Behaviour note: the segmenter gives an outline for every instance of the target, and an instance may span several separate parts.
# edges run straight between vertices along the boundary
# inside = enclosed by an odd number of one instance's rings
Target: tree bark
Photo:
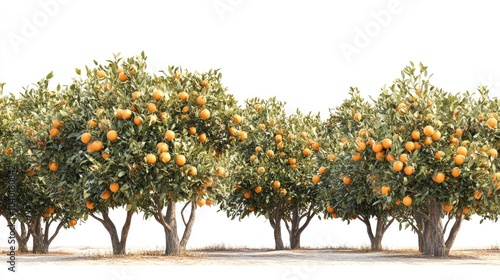
[[[444,238],[444,232],[441,217],[443,213],[442,205],[438,203],[434,198],[430,198],[428,202],[429,216],[425,223],[424,234],[424,255],[432,255],[436,257],[444,257],[448,256],[448,251],[446,248]]]
[[[113,254],[116,255],[122,255],[126,254],[126,245],[129,231],[131,224],[132,217],[134,213],[132,209],[127,212],[126,220],[122,228],[120,236],[119,236],[115,225],[109,216],[109,211],[101,211],[102,219],[98,217],[93,213],[89,215],[101,223],[109,233],[111,239]]]
[[[43,218],[39,217],[31,223],[29,231],[33,238],[33,247],[32,252],[36,254],[45,254],[49,253],[49,247],[51,243],[55,238],[58,234],[61,228],[63,227],[63,223],[61,222],[58,224],[54,233],[51,237],[50,234],[50,227],[54,220],[49,220],[45,222],[45,229],[42,228],[42,219]]]
[[[376,227],[374,235],[370,220],[370,216],[366,215],[362,216],[357,217],[366,225],[367,232],[370,240],[371,246],[372,251],[382,251],[382,243],[383,237],[386,231],[394,221],[394,218],[392,218],[386,222],[381,215],[376,216]]]
[[[285,224],[289,234],[290,242],[290,249],[299,249],[301,245],[300,244],[300,239],[302,233],[309,224],[311,220],[314,216],[313,209],[313,204],[310,205],[305,213],[300,213],[300,206],[297,202],[292,212],[291,221],[291,227],[286,220]],[[300,225],[304,218],[305,220],[304,224]]]
[[[190,237],[196,216],[196,212],[197,206],[194,200],[193,201],[186,203],[181,213],[183,220],[185,228],[182,238],[180,242],[180,246],[181,252],[185,252],[186,251],[186,247]],[[183,213],[184,209],[190,204],[191,204],[191,210],[189,218],[186,224]]]
[[[6,219],[9,226],[13,226],[16,240],[17,242],[17,251],[23,253],[28,252],[28,246],[27,244],[29,240],[31,235],[28,228],[27,224],[19,221],[20,225],[21,232],[20,232],[15,228],[14,224],[10,218],[4,213],[2,213],[2,216]]]
[[[418,248],[419,252],[423,253],[425,244],[424,243],[424,224],[425,226],[424,219],[424,215],[418,212],[415,206],[413,206],[413,216],[415,220],[416,225],[416,229],[414,226],[415,233],[416,231],[418,238]]]
[[[464,219],[464,215],[455,215],[455,221],[446,240],[445,244],[446,248],[446,255],[449,255],[449,250],[450,252],[451,248],[453,245],[459,230],[460,230],[462,223]]]
[[[280,219],[276,221],[275,218],[271,217],[269,219],[271,225],[273,229],[275,244],[275,250],[284,250],[284,246],[282,238],[281,227],[281,219]]]

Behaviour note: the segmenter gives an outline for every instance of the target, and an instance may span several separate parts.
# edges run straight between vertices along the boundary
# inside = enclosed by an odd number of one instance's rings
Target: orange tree
[[[426,255],[447,256],[463,220],[474,213],[487,218],[496,219],[498,211],[497,155],[498,129],[496,125],[498,104],[489,99],[487,92],[481,89],[478,96],[468,93],[451,94],[430,84],[427,75],[427,68],[421,64],[416,68],[413,63],[402,71],[402,78],[395,80],[394,84],[382,91],[375,103],[376,118],[381,120],[374,142],[381,142],[383,136],[392,138],[391,152],[395,158],[384,168],[374,170],[374,179],[390,186],[389,195],[380,198],[379,202],[390,207],[399,208],[397,218],[408,223],[419,235],[419,247]],[[449,218],[444,227],[442,221],[443,216]],[[454,217],[454,221],[448,232],[447,226]]]
[[[380,120],[376,114],[373,105],[363,99],[356,88],[351,88],[350,98],[346,100],[332,112],[330,117],[327,121],[327,128],[330,146],[326,149],[330,151],[321,158],[329,168],[325,181],[322,203],[322,207],[326,217],[338,217],[347,222],[357,218],[365,224],[370,241],[372,250],[382,250],[381,242],[384,234],[395,219],[391,216],[391,206],[379,201],[391,193],[390,183],[375,178],[374,173],[377,169],[385,168],[390,164],[397,162],[391,150],[392,146],[392,131],[385,131],[380,128]],[[375,218],[375,229],[373,229],[370,219]]]
[[[16,144],[18,167],[17,175],[19,184],[16,195],[18,210],[15,216],[16,220],[28,224],[28,232],[33,238],[33,253],[47,253],[50,244],[58,234],[61,228],[76,225],[76,221],[82,214],[81,209],[75,207],[64,190],[66,181],[71,182],[68,178],[75,168],[74,160],[71,162],[67,171],[59,174],[60,170],[65,170],[64,162],[72,152],[67,146],[69,142],[65,136],[64,121],[56,119],[57,115],[69,115],[68,111],[61,114],[65,103],[62,97],[62,90],[58,85],[57,90],[49,91],[48,86],[53,73],[49,73],[45,78],[36,83],[35,88],[25,88],[15,101],[16,107],[14,119],[16,131]],[[57,224],[53,233],[49,230],[54,223]]]
[[[95,99],[96,106],[85,109],[90,112],[87,130],[79,137],[88,153],[83,163],[87,171],[82,178],[84,184],[84,202],[90,215],[102,222],[111,235],[113,243],[122,248],[114,253],[123,253],[131,217],[134,211],[143,211],[147,217],[153,216],[164,228],[166,243],[165,254],[176,255],[184,251],[192,231],[197,207],[214,203],[223,196],[226,189],[223,183],[228,175],[225,165],[227,158],[226,152],[230,144],[228,128],[232,115],[238,112],[235,99],[226,93],[220,81],[221,75],[216,69],[203,73],[193,73],[177,68],[170,67],[168,72],[161,76],[151,76],[145,71],[147,58],[143,55],[125,60],[117,57],[106,66],[98,65],[96,69],[87,69],[88,77],[73,88]],[[108,214],[109,208],[125,207],[127,218],[119,241]],[[185,228],[183,235],[179,239],[176,216],[176,203],[185,203],[181,213]],[[191,204],[188,220],[184,215],[184,210]],[[102,218],[96,216],[95,212],[101,212]]]
[[[284,108],[284,103],[278,101],[274,98],[267,100],[255,98],[246,101],[247,105],[242,118],[242,126],[246,132],[243,137],[249,137],[246,142],[236,147],[237,151],[232,159],[235,172],[232,178],[234,186],[234,190],[221,206],[232,219],[238,217],[242,219],[253,213],[257,216],[263,216],[268,219],[274,231],[275,249],[280,250],[284,249],[281,233],[281,223],[284,222],[290,235],[290,247],[295,248],[300,248],[300,235],[317,212],[315,200],[318,196],[320,189],[317,185],[321,180],[319,173],[324,173],[324,169],[318,170],[316,155],[320,149],[321,141],[320,117],[309,114],[305,116],[299,112],[287,117]],[[241,133],[235,129],[232,133],[241,137]],[[235,116],[235,120],[241,121],[240,116]]]

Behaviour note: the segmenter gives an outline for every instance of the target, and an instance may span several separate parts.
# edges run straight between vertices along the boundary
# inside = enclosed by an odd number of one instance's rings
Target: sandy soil
[[[332,276],[349,276],[348,279],[387,279],[388,274],[394,275],[405,274],[404,280],[415,279],[423,280],[436,279],[477,279],[500,273],[500,250],[468,250],[452,251],[451,256],[445,259],[425,257],[414,251],[399,251],[367,252],[356,250],[290,250],[284,251],[262,250],[196,251],[189,251],[187,256],[177,257],[167,257],[159,255],[150,256],[139,254],[117,257],[109,255],[109,251],[101,251],[89,248],[69,249],[58,248],[46,256],[27,254],[17,256],[17,273],[6,273],[6,268],[0,269],[0,279],[47,279],[38,276],[51,274],[53,279],[67,279],[68,274],[73,275],[72,279],[89,279],[87,274],[92,273],[91,279],[121,280],[154,279],[160,274],[167,276],[181,276],[186,279],[200,278],[207,279],[317,279],[332,278]],[[166,279],[178,279],[178,277],[162,277]]]

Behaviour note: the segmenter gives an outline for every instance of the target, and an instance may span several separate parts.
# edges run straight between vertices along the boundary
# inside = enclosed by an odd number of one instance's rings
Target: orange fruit
[[[106,73],[102,70],[98,70],[97,73],[97,77],[100,79],[104,78],[106,75]]]
[[[206,134],[204,133],[202,133],[198,135],[198,140],[201,144],[202,143],[206,142],[207,138]]]
[[[279,134],[275,136],[275,141],[279,143],[280,142],[282,142],[282,135],[279,135]]]
[[[433,127],[429,125],[425,127],[424,130],[424,134],[427,136],[432,136],[435,131]]]
[[[412,205],[413,200],[412,199],[410,196],[407,196],[403,198],[403,205],[407,206],[407,207]]]
[[[455,164],[460,165],[462,165],[463,164],[465,160],[465,156],[458,154],[460,155],[456,155],[454,158],[454,160]]]
[[[156,112],[157,110],[156,104],[154,103],[148,103],[147,106],[148,111],[152,113]]]
[[[257,194],[262,192],[262,187],[258,186],[254,189],[255,193],[257,193]]]
[[[445,153],[442,151],[437,151],[435,154],[435,159],[440,160],[445,156]]]
[[[198,199],[196,202],[197,206],[201,207],[205,205],[206,205],[206,200],[202,198]]]
[[[143,94],[139,91],[136,91],[132,93],[132,101],[137,100],[135,99],[141,98],[139,97]]]
[[[193,166],[190,166],[188,170],[188,175],[192,177],[196,176],[198,174],[197,172],[197,168]]]
[[[444,204],[443,206],[443,210],[446,212],[450,212],[452,210],[452,206],[448,204]]]
[[[466,147],[460,146],[462,147],[458,147],[457,150],[457,154],[460,155],[466,156],[468,151]]]
[[[327,208],[327,212],[331,213],[335,212],[335,209],[330,205],[328,205]]]
[[[72,228],[73,227],[77,224],[77,221],[73,219],[71,220],[70,220],[69,224]]]
[[[98,123],[94,120],[89,120],[88,123],[89,126],[92,127],[98,127]]]
[[[477,200],[481,199],[481,198],[483,194],[484,193],[480,190],[475,190],[473,194],[474,198]]]
[[[460,176],[461,172],[460,168],[459,167],[456,167],[452,168],[452,173],[451,171],[452,176],[456,178]]]
[[[424,145],[428,146],[432,145],[433,142],[432,137],[426,137],[423,142]]]
[[[50,129],[49,133],[51,137],[53,137],[57,136],[60,132],[60,130],[56,128],[51,128],[53,129]]]
[[[97,140],[91,143],[91,150],[95,152],[96,152],[100,151],[103,147],[103,143],[101,141]]]
[[[444,173],[440,172],[439,172],[437,173],[436,173],[432,179],[433,179],[433,181],[439,184],[444,182],[445,178],[445,177]]]
[[[401,171],[402,170],[404,165],[403,162],[399,161],[394,161],[393,166],[393,170],[397,172]]]
[[[94,203],[90,201],[86,201],[86,207],[90,210],[92,210],[94,207]]]
[[[408,141],[405,145],[405,149],[410,152],[414,151],[415,149],[415,143],[410,141]]]
[[[361,113],[358,113],[354,114],[353,118],[354,120],[359,122],[359,120],[360,122],[362,118],[362,114]]]
[[[406,166],[404,169],[404,173],[409,176],[413,174],[414,172],[414,167],[412,166]]]
[[[385,156],[385,153],[383,152],[379,152],[377,153],[376,154],[376,159],[380,161],[383,160],[384,160]]]
[[[164,96],[164,93],[162,91],[155,89],[153,92],[153,99],[155,99],[157,101],[161,100]]]
[[[161,152],[159,156],[161,161],[164,163],[168,163],[171,159],[171,157],[169,153],[167,152]]]
[[[289,158],[288,160],[288,164],[291,165],[296,165],[296,159],[294,158]]]
[[[463,214],[467,215],[469,212],[469,208],[468,207],[464,207],[462,211],[463,213]]]
[[[63,125],[64,124],[60,121],[56,119],[53,119],[52,124],[52,126],[58,129],[60,129]]]
[[[151,165],[156,163],[157,159],[156,155],[152,154],[147,154],[145,157],[145,161],[149,164]]]
[[[118,183],[114,182],[110,184],[109,187],[110,191],[114,193],[116,193],[119,189],[120,187]]]
[[[392,140],[388,138],[384,139],[383,138],[382,144],[384,149],[388,149],[392,147]]]
[[[235,124],[240,124],[242,122],[242,118],[241,116],[236,114],[236,115],[233,116],[233,119],[232,119]]]
[[[111,130],[107,132],[106,136],[108,140],[112,142],[116,140],[118,136],[118,135],[117,131],[113,130]]]
[[[275,155],[273,151],[272,150],[268,150],[266,153],[266,154],[269,158],[273,158]]]
[[[318,141],[317,143],[316,140],[311,146],[313,150],[318,151],[320,149],[320,145]]]
[[[138,116],[135,116],[133,121],[135,125],[139,126],[140,125],[142,124],[142,118]]]
[[[374,144],[373,145],[372,150],[376,153],[378,153],[382,151],[383,149],[383,145],[380,143],[376,143]]]
[[[101,194],[101,199],[105,200],[109,199],[110,195],[111,195],[109,191],[105,191],[105,192]]]
[[[183,155],[176,155],[175,160],[176,165],[181,166],[183,166],[186,162],[186,157]]]
[[[283,188],[280,190],[280,195],[282,196],[286,196],[287,194],[287,190]]]
[[[431,136],[432,140],[435,141],[439,141],[441,138],[441,134],[440,132],[436,130]]]
[[[253,104],[255,105],[253,106],[256,111],[260,111],[262,109],[262,105],[258,103],[257,104]]]
[[[362,158],[360,153],[356,153],[358,154],[352,155],[352,159],[355,161],[360,161],[361,159]]]
[[[349,185],[351,183],[351,179],[348,177],[344,177],[343,180],[343,182],[345,185]]]
[[[51,162],[49,165],[49,169],[54,172],[58,170],[58,164],[54,162]]]
[[[419,140],[420,138],[420,132],[418,130],[414,130],[413,132],[412,130],[411,137],[413,140]]]
[[[312,182],[315,184],[319,183],[320,181],[320,177],[318,175],[314,175],[312,178]]]
[[[216,170],[216,176],[220,177],[224,175],[225,173],[225,169],[222,167],[217,167]]]
[[[310,151],[308,148],[304,148],[302,152],[303,156],[307,157],[311,155],[312,155],[311,149]]]
[[[101,156],[103,159],[107,159],[111,157],[109,153],[102,153]]]
[[[211,117],[209,116],[211,115],[209,110],[208,109],[205,109],[201,110],[199,114],[200,116],[203,120],[206,120]]]
[[[458,127],[455,131],[454,135],[459,138],[461,138],[463,135],[463,129],[459,128]]]
[[[179,92],[178,97],[179,95],[179,98],[183,101],[187,101],[189,97],[189,95],[185,92]]]
[[[171,130],[167,130],[164,136],[166,140],[171,141],[175,138],[175,132]]]
[[[247,191],[247,192],[244,193],[244,197],[247,199],[251,198],[251,193]]]
[[[497,124],[497,120],[493,117],[492,117],[488,119],[487,122],[488,126],[491,128],[496,128]]]
[[[498,153],[496,149],[492,148],[493,149],[489,149],[487,152],[487,156],[488,155],[491,157],[496,158],[498,157]]]
[[[391,191],[391,187],[387,185],[384,185],[381,189],[381,193],[384,195],[389,195],[390,191]]]
[[[399,156],[399,160],[404,163],[407,163],[409,159],[408,155],[406,154],[402,154]]]
[[[118,79],[122,82],[124,82],[128,80],[128,78],[126,74],[122,72],[120,72],[118,76]]]
[[[420,143],[418,142],[414,142],[415,148],[415,150],[420,150],[422,147]]]
[[[262,147],[261,146],[257,146],[255,149],[255,152],[258,153],[262,151]]]
[[[356,145],[356,150],[359,152],[361,152],[365,150],[366,148],[366,144],[363,142],[358,142]]]
[[[122,113],[121,115],[123,119],[130,119],[132,115],[132,111],[129,109],[124,109],[123,111],[122,109]]]
[[[265,172],[265,168],[264,167],[260,167],[257,169],[257,173],[260,173],[258,174],[263,173]]]
[[[85,144],[87,144],[91,141],[92,137],[90,133],[83,133],[81,136],[81,142]]]
[[[197,100],[197,104],[201,106],[205,105],[207,101],[205,96],[201,95],[199,96],[198,96]]]
[[[188,133],[191,135],[195,135],[196,133],[196,127],[189,127]]]
[[[326,171],[326,167],[323,167],[323,166],[319,168],[318,173],[321,175],[325,173]]]
[[[168,152],[169,150],[168,144],[167,144],[164,142],[160,142],[156,144],[158,145],[156,146],[160,153],[163,152]]]
[[[387,162],[393,162],[391,161],[395,160],[395,158],[393,154],[387,154],[385,158]]]
[[[273,188],[276,189],[280,188],[281,184],[279,181],[274,181],[273,184]]]

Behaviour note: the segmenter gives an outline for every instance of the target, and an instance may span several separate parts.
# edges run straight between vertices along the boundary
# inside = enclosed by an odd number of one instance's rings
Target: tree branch
[[[443,235],[446,233],[447,227],[452,218],[449,214],[448,216],[448,219],[446,223],[445,224],[443,231]]]
[[[185,227],[186,225],[187,227],[187,223],[185,219],[184,212],[184,211],[186,208],[191,202],[192,201],[188,201],[183,207],[181,211],[181,217],[183,221]],[[191,218],[191,215],[190,216]]]
[[[53,240],[58,234],[60,230],[63,226],[63,222],[61,221],[58,225],[55,232],[54,233],[47,242],[47,246],[49,246]],[[48,232],[47,233],[48,235]]]

